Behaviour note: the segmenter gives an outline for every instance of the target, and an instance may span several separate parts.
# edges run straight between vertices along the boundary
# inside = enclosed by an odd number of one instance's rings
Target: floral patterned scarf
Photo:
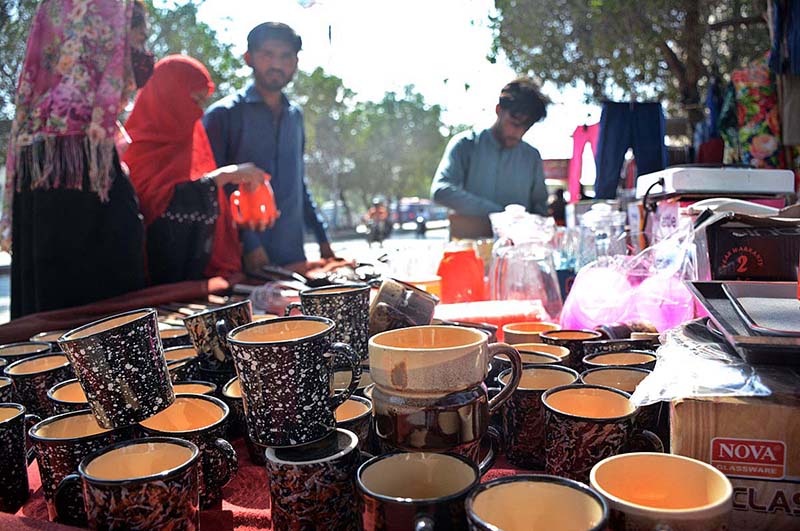
[[[15,190],[56,188],[83,189],[86,173],[91,191],[96,192],[102,201],[107,201],[112,182],[110,174],[115,146],[116,120],[122,105],[128,98],[134,87],[130,63],[129,32],[134,0],[44,0],[37,10],[28,39],[25,59],[17,90],[15,118],[12,127],[7,160],[7,173],[0,230],[0,247],[10,251],[13,195]]]

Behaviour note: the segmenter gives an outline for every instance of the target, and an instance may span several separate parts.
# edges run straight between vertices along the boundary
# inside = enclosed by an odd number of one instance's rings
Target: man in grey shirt
[[[461,133],[452,138],[445,151],[431,186],[431,197],[435,202],[448,207],[460,216],[486,217],[491,213],[501,211],[509,204],[522,204],[529,212],[546,216],[548,195],[545,184],[542,159],[537,149],[521,139],[531,126],[545,117],[548,98],[541,93],[537,84],[529,78],[519,78],[506,85],[502,90],[496,109],[497,119],[490,128],[479,131],[469,131]]]

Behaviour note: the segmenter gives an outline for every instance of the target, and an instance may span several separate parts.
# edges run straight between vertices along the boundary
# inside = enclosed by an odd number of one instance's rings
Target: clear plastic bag
[[[652,324],[660,333],[695,317],[695,304],[691,294],[682,281],[694,278],[696,274],[693,233],[686,229],[632,256],[620,255],[602,256],[579,271],[562,310],[561,324],[564,329],[589,329],[613,323],[638,321]],[[626,249],[637,249],[638,235],[627,235]]]
[[[763,397],[775,394],[795,394],[800,374],[796,368],[781,366],[752,366],[730,352],[706,329],[706,319],[700,319],[670,330],[662,336],[664,342],[657,352],[659,358],[654,371],[639,384],[631,399],[636,405],[645,405],[661,401],[689,398],[710,397]]]

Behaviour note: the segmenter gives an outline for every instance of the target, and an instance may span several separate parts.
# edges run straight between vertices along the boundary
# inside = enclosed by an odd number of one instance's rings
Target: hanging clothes
[[[769,58],[769,67],[776,74],[787,74],[800,75],[800,2],[793,0],[772,0],[771,11],[771,22],[773,38]]]
[[[573,141],[573,155],[569,165],[568,184],[568,189],[570,197],[570,203],[577,203],[581,198],[581,189],[580,180],[582,172],[582,165],[583,153],[586,143],[590,144],[593,156],[596,157],[598,152],[597,146],[600,130],[600,124],[597,123],[589,126],[585,125],[579,126],[575,129],[572,135]]]
[[[780,140],[781,135],[777,91],[774,76],[768,68],[766,55],[750,63],[747,68],[733,71],[731,77],[736,93],[736,110],[738,130],[738,140],[741,156],[741,163],[754,168],[782,168],[786,166]]]
[[[625,153],[632,146],[638,170],[637,176],[665,169],[667,159],[666,148],[664,141],[665,131],[665,117],[660,103],[634,103],[604,102],[602,110],[598,148],[598,153],[596,158],[597,174],[595,185],[595,197],[599,199],[615,199]]]

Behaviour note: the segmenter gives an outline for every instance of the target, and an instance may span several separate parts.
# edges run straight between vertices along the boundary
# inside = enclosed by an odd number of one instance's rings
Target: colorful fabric
[[[26,55],[16,94],[16,112],[10,136],[2,220],[0,230],[2,248],[7,251],[11,248],[12,197],[15,190],[63,188],[83,190],[85,186],[107,202],[110,186],[117,116],[134,87],[130,61],[129,30],[134,0],[43,0],[34,18],[26,49]],[[88,183],[83,179],[88,168]]]
[[[585,125],[576,127],[573,133],[573,155],[570,161],[569,170],[568,184],[570,199],[569,203],[576,203],[581,200],[581,187],[580,180],[582,172],[582,162],[584,149],[587,142],[590,144],[593,157],[597,155],[597,145],[600,132],[600,124],[598,123],[589,126]]]
[[[781,134],[777,89],[774,76],[768,68],[766,56],[750,63],[747,68],[734,71],[731,77],[736,92],[738,135],[741,157],[741,163],[754,168],[784,168],[785,162],[780,140]]]
[[[204,65],[190,56],[172,55],[158,62],[151,78],[139,94],[125,127],[133,141],[123,157],[130,170],[130,176],[139,197],[145,225],[149,227],[167,211],[179,184],[198,180],[217,167],[202,121],[203,111],[192,95],[210,95],[215,87]],[[225,193],[221,188],[215,191],[218,207],[217,211],[200,213],[215,217],[211,254],[205,276],[225,275],[241,270],[241,252],[238,237]],[[203,223],[204,216],[199,216],[198,222]]]

